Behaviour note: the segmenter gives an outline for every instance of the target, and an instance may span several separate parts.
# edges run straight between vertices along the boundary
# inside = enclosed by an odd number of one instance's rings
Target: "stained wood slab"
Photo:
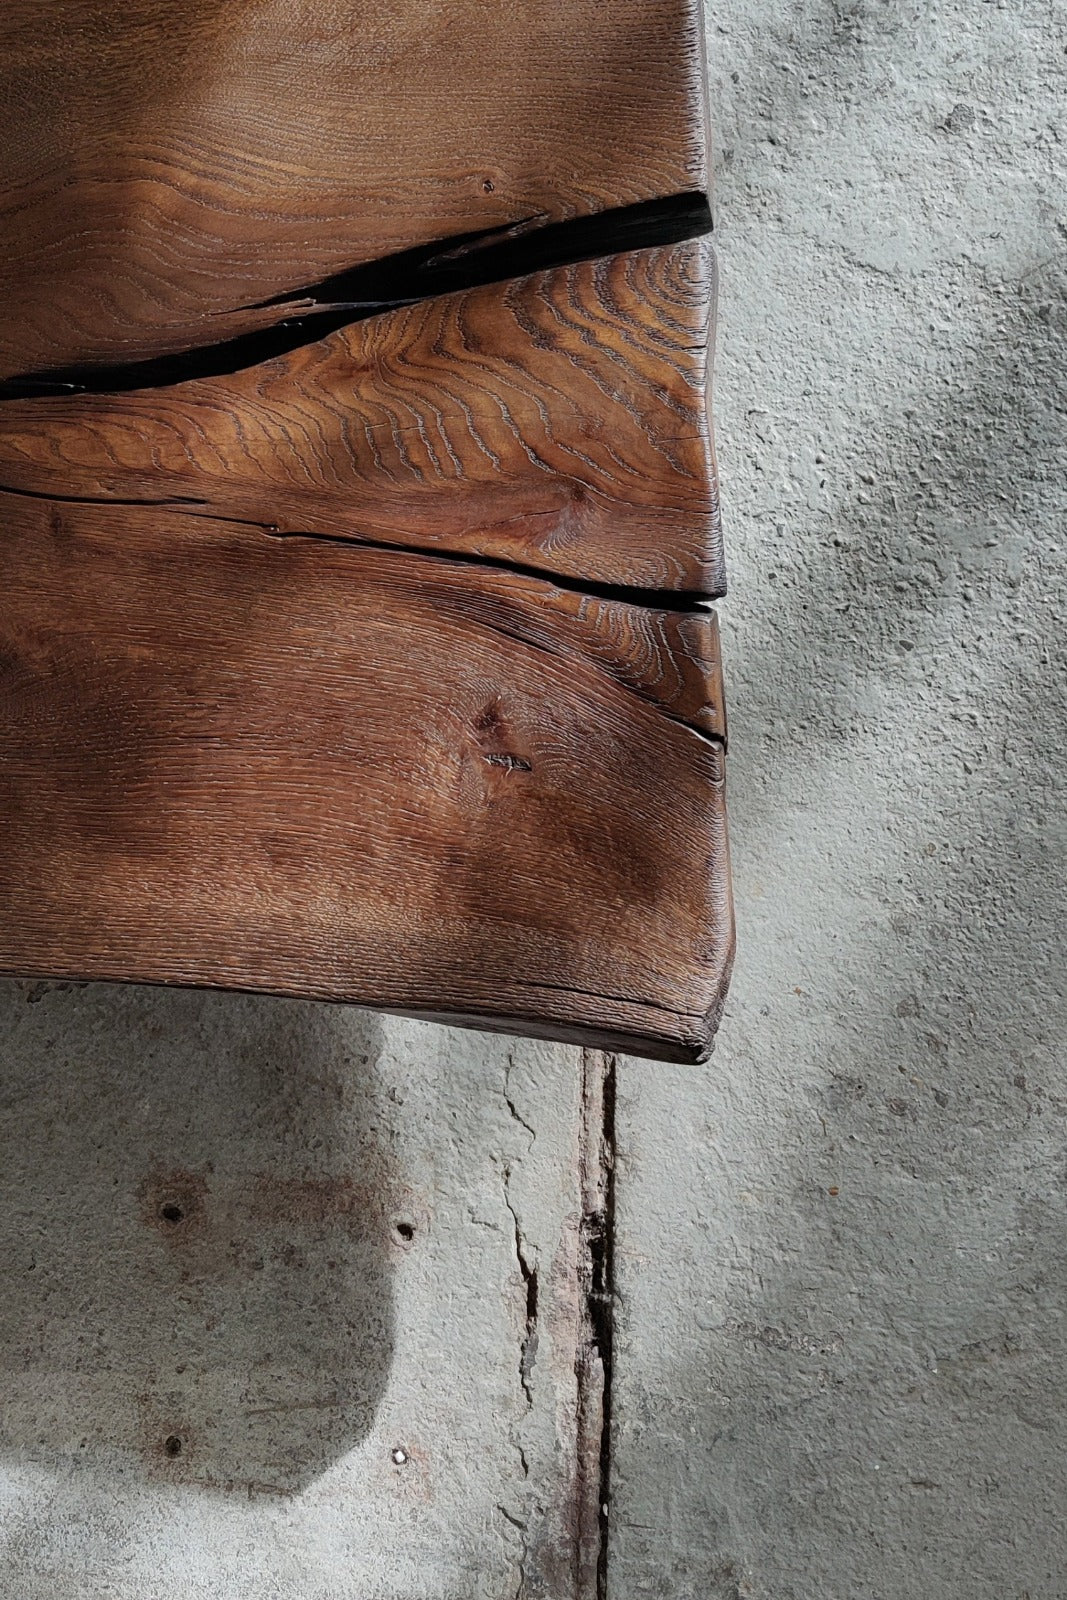
[[[331,998],[695,1061],[706,1054],[729,972],[732,942],[722,783],[724,726],[714,617],[588,596],[540,579],[433,557],[290,536],[168,508],[93,506],[0,495],[0,971],[222,986]]]
[[[0,141],[0,375],[205,346],[278,320],[290,308],[261,304],[357,265],[459,236],[600,217],[635,203],[656,211],[663,200],[707,194],[708,161],[700,0],[555,0],[551,6],[447,0],[430,7],[408,0],[274,0],[254,5],[217,0],[8,0],[0,13],[0,101],[8,133]]]
[[[707,374],[714,316],[701,0],[561,0],[550,8],[404,0],[132,0],[12,0],[0,17],[0,971],[240,988],[329,998],[685,1060],[704,1058],[722,1001],[733,947],[722,789],[725,730],[715,621],[704,603],[725,590]]]
[[[326,533],[493,558],[587,581],[718,595],[724,587],[717,481],[708,408],[708,367],[714,305],[714,259],[706,241],[689,242],[569,265],[419,302],[341,328],[265,361],[204,380],[169,383],[167,365],[126,376],[137,388],[91,392],[60,398],[10,399],[0,405],[0,487],[57,496],[123,501],[176,499],[211,514],[250,519],[277,530]]]

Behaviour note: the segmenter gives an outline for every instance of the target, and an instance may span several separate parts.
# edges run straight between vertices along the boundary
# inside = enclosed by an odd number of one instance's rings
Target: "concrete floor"
[[[1062,631],[1064,261],[1063,10],[1046,0],[887,5],[870,0],[720,0],[710,22],[723,295],[718,410],[733,592],[723,614],[733,732],[731,795],[741,950],[718,1054],[704,1070],[618,1063],[608,1586],[609,1600],[1058,1600],[1067,1593],[1067,1089],[1060,912],[1064,837],[1055,802],[1067,721]],[[601,1202],[596,1057],[334,1009],[236,997],[13,983],[0,985],[0,1600],[521,1600],[594,1600],[597,1520],[597,1372],[590,1363],[588,1225]]]
[[[1034,3],[719,0],[711,15],[713,105],[719,145],[718,236],[722,275],[718,416],[732,594],[723,614],[732,732],[730,799],[739,923],[739,964],[718,1050],[706,1071],[622,1065],[619,1081],[612,1569],[615,1599],[726,1600],[1059,1600],[1067,1594],[1067,1071],[1065,1059],[1063,758],[1067,737],[1064,607],[1067,213],[1063,6]]]
[[[171,1600],[499,1600],[519,1594],[524,1572],[554,1596],[588,1591],[577,1548],[587,1490],[577,1470],[585,1452],[578,1381],[585,1331],[579,1294],[586,1077],[574,1049],[494,1039],[314,1004],[120,987],[8,982],[0,987],[0,1282],[0,1595],[5,1600]],[[540,1288],[531,1340],[529,1280]]]

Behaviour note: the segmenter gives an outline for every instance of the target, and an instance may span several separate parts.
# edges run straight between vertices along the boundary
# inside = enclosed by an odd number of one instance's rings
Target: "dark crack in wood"
[[[234,338],[154,358],[126,363],[64,367],[16,375],[0,382],[0,401],[158,388],[241,372],[315,342],[344,326],[425,300],[576,263],[699,237],[712,231],[712,218],[707,195],[687,192],[528,230],[521,224],[463,234],[362,265],[244,309],[298,306],[300,315]]]

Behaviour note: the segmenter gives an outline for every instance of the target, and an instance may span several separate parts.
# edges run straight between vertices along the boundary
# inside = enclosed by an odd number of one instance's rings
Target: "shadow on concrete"
[[[379,1021],[369,1012],[247,996],[100,985],[0,982],[0,1373],[5,1398],[0,1417],[0,1450],[18,1462],[103,1470],[213,1490],[284,1495],[299,1491],[359,1442],[371,1426],[389,1374],[394,1346],[390,1255],[410,1243],[411,1230],[378,1126]]]
[[[743,569],[725,626],[732,723],[731,818],[739,887],[739,968],[712,1075],[703,1083],[672,1069],[651,1081],[626,1064],[620,1090],[621,1279],[612,1574],[621,1594],[794,1599],[820,1594],[979,1596],[1052,1593],[1064,1568],[1064,1172],[1062,830],[1057,823],[1067,706],[1055,607],[1067,328],[1062,256],[1030,260],[1038,228],[1021,203],[1015,271],[974,266],[982,241],[918,274],[878,275],[844,255],[821,219],[800,237],[776,223],[765,245],[797,280],[795,321],[723,320],[749,343],[736,369],[732,405],[763,472],[737,472],[726,543]],[[769,132],[817,149],[801,113],[835,84],[834,20],[912,25],[892,9],[838,4],[806,8],[821,24],[814,41],[774,40],[793,73],[771,75],[767,34],[746,27],[758,71],[737,100],[766,109],[732,135],[734,192],[721,203],[743,234],[765,193],[784,206],[806,175],[756,151]],[[907,333],[886,351],[872,337],[867,381],[856,381],[856,342],[831,359],[838,328],[896,306]],[[782,462],[827,438],[825,509]],[[949,78],[931,87],[929,108],[903,101],[915,120],[965,93]],[[739,306],[752,287],[729,262],[723,280]],[[978,162],[962,140],[955,161],[961,188]],[[756,366],[762,347],[774,352],[778,372]],[[844,417],[841,391],[862,410]],[[678,1147],[679,1116],[693,1131]]]

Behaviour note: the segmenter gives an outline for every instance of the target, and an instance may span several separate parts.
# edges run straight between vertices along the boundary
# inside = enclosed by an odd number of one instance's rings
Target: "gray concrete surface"
[[[440,1600],[511,1600],[528,1572],[570,1593],[577,1448],[576,1352],[583,1336],[576,1285],[583,1078],[574,1049],[485,1038],[329,1006],[139,988],[0,983],[0,1595],[5,1600]],[[540,1283],[536,1346],[527,1339],[528,1276]]]
[[[1067,1167],[1063,908],[1065,344],[1065,11],[1049,3],[718,0],[710,13],[722,287],[718,414],[732,596],[723,613],[733,740],[730,797],[739,923],[737,975],[715,1059],[703,1072],[623,1063],[619,1088],[611,1595],[689,1600],[1061,1600],[1067,1591]]]
[[[608,1600],[1059,1600],[1067,1594],[1067,1081],[1063,1061],[1060,772],[1067,720],[1062,638],[1064,250],[1061,12],[1048,3],[721,0],[710,17],[723,291],[718,411],[733,591],[723,616],[733,727],[731,793],[740,937],[737,977],[715,1061],[702,1070],[619,1063]],[[575,1368],[582,1354],[583,1068],[578,1053],[310,1006],[237,997],[0,984],[0,1600],[594,1600],[594,1576],[571,1562],[575,1517],[590,1507]],[[531,1274],[539,1283],[535,1343],[528,1322]]]

